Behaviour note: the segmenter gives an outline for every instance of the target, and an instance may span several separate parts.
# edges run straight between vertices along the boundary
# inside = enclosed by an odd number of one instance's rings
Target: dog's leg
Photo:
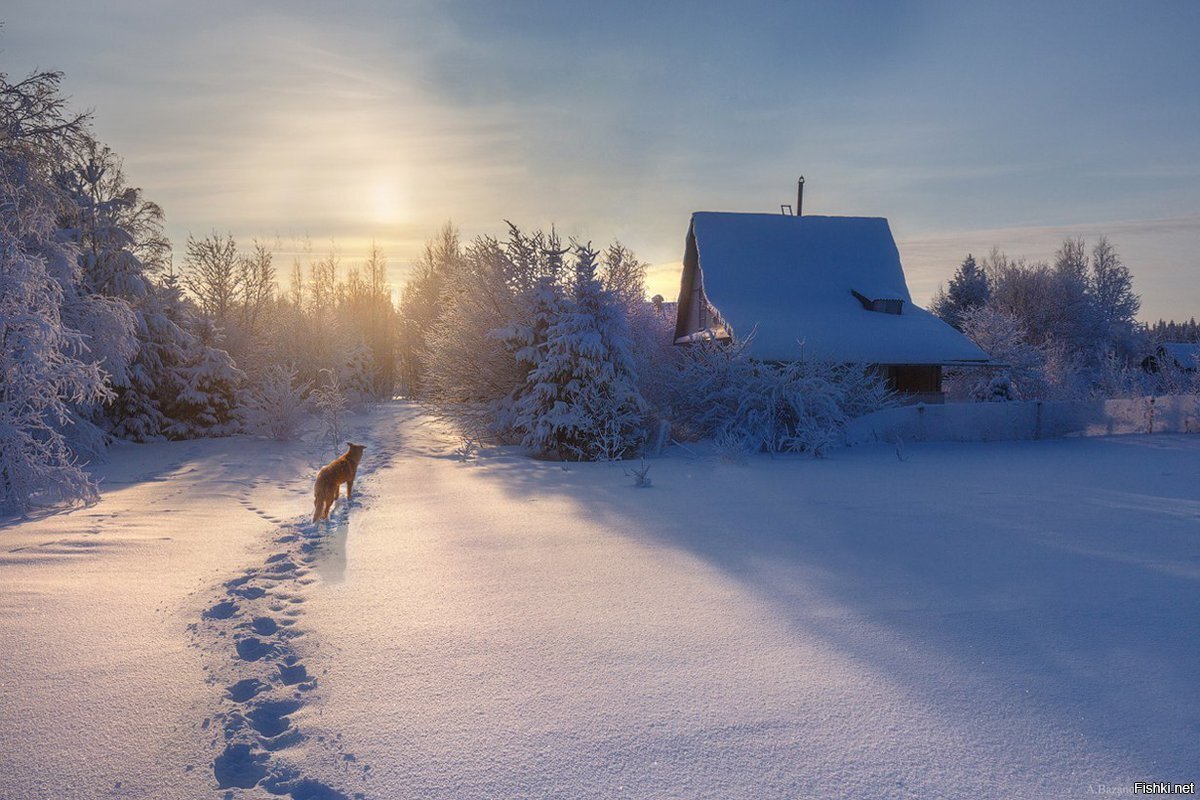
[[[316,495],[314,501],[314,507],[313,522],[315,523],[320,520],[322,512],[322,499],[320,495]]]
[[[352,490],[354,479],[350,478],[347,482],[347,498],[348,500],[352,499]]]

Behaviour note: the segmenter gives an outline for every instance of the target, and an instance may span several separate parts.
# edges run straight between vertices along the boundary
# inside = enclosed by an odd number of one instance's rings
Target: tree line
[[[1050,263],[1011,258],[996,248],[982,260],[968,254],[944,289],[940,287],[930,306],[934,313],[975,341],[999,366],[987,370],[963,369],[948,371],[947,388],[952,400],[1073,399],[1125,396],[1172,391],[1191,381],[1191,376],[1149,372],[1141,367],[1159,337],[1187,333],[1184,326],[1161,324],[1152,330],[1136,320],[1141,300],[1134,291],[1132,274],[1108,239],[1102,237],[1090,247],[1082,238],[1066,238]]]
[[[280,426],[280,407],[302,408],[313,391],[340,398],[329,407],[392,394],[397,372],[399,325],[385,276],[386,262],[378,247],[343,276],[337,255],[293,264],[291,291],[277,292],[272,249],[258,240],[243,251],[230,235],[189,236],[182,271],[176,271],[161,208],[128,183],[120,157],[93,136],[87,114],[70,111],[57,72],[37,72],[17,81],[0,72],[0,510],[22,512],[36,505],[96,497],[96,484],[82,467],[114,439],[145,441],[263,432],[286,437],[295,433],[295,425]]]

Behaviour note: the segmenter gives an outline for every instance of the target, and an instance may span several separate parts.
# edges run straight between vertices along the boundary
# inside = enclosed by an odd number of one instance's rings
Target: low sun
[[[380,177],[375,180],[370,189],[366,194],[369,199],[367,210],[374,224],[385,225],[394,224],[402,220],[407,209],[403,191],[399,181],[391,177]]]

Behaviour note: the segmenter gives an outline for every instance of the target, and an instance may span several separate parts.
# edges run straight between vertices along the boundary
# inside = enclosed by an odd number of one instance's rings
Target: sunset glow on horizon
[[[713,7],[676,5],[600,10],[584,5],[491,7],[482,3],[355,3],[336,13],[283,5],[122,4],[115,9],[21,1],[9,5],[0,34],[6,71],[15,76],[47,65],[66,72],[65,87],[79,107],[93,108],[95,134],[124,156],[130,181],[163,207],[177,255],[190,234],[227,230],[240,240],[310,240],[319,254],[333,244],[347,264],[362,258],[371,240],[385,249],[397,289],[428,238],[450,220],[468,240],[479,234],[504,235],[504,220],[602,244],[618,238],[651,265],[648,290],[673,299],[689,214],[698,210],[774,212],[793,199],[795,177],[807,175],[806,213],[888,217],[918,302],[926,301],[969,251],[980,255],[995,245],[1013,254],[1046,259],[1065,236],[1108,234],[1134,273],[1145,318],[1190,316],[1200,301],[1200,168],[1195,131],[1200,129],[1199,57],[1191,43],[1200,25],[1198,8],[1178,3],[1153,16],[1116,3],[1092,5],[1086,17],[1037,5],[946,10],[915,2],[849,10],[809,3],[759,5],[734,19]],[[66,30],[59,23],[65,12],[81,23]]]

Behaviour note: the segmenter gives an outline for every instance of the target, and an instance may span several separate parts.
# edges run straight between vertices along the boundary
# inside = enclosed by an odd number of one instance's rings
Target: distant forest
[[[1185,322],[1165,321],[1161,319],[1148,328],[1149,334],[1155,342],[1200,342],[1200,325],[1193,316],[1191,319]]]

